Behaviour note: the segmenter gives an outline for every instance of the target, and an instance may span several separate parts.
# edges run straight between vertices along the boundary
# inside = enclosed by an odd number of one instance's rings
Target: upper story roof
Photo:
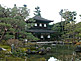
[[[36,20],[35,22],[44,23],[49,23],[54,21],[50,20],[44,18],[40,16],[34,16],[33,19]],[[26,23],[32,23],[32,21],[26,20]],[[34,22],[33,22],[33,23],[34,23]]]
[[[34,16],[33,19],[37,21],[49,22],[53,22],[54,21],[43,18],[40,16]]]

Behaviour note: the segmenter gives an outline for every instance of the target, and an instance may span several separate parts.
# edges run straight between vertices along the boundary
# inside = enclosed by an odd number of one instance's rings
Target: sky
[[[53,22],[56,23],[61,21],[61,16],[59,14],[60,10],[63,9],[68,9],[70,11],[76,11],[77,13],[77,17],[76,21],[79,22],[81,21],[80,17],[79,16],[81,13],[81,6],[80,8],[81,4],[81,0],[0,0],[0,4],[5,7],[11,7],[11,9],[14,5],[15,4],[19,7],[24,6],[22,5],[26,4],[28,9],[30,9],[30,17],[33,17],[35,15],[33,14],[35,10],[35,7],[39,6],[41,11],[41,15],[42,17],[47,19],[55,21]]]

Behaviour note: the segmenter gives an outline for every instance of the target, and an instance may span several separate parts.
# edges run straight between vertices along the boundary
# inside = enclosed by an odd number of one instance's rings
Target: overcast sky
[[[71,11],[76,11],[77,13],[77,17],[76,21],[79,22],[81,21],[80,16],[79,18],[79,14],[81,14],[81,0],[0,0],[0,4],[7,7],[13,7],[14,5],[15,4],[20,7],[21,5],[22,7],[25,3],[30,10],[30,16],[34,16],[33,15],[35,9],[34,8],[38,6],[40,7],[41,11],[41,15],[42,17],[50,20],[54,20],[54,23],[60,22],[61,20],[61,16],[60,18],[59,11],[62,9],[67,9]]]

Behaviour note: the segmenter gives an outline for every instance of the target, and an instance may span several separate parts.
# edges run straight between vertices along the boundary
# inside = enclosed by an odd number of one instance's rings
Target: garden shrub
[[[25,52],[27,49],[28,48],[21,48],[22,52]]]
[[[32,59],[31,58],[27,58],[27,61],[32,61]]]
[[[28,42],[27,45],[29,46],[33,46],[37,44],[35,43],[34,43]]]
[[[39,61],[45,61],[47,60],[43,57],[44,58],[40,58]]]
[[[5,51],[0,51],[0,58],[4,58],[6,53]]]
[[[30,47],[26,47],[26,49],[30,49]]]
[[[4,54],[0,54],[0,58],[4,58],[6,56]]]
[[[18,58],[14,57],[15,58],[11,57],[7,57],[6,60],[7,61],[24,61],[24,59],[20,58],[16,57]]]
[[[32,50],[36,50],[36,48],[32,46],[29,48]]]
[[[11,48],[6,50],[9,52],[11,51]]]
[[[7,42],[7,44],[11,46],[13,43],[15,47],[22,47],[23,45],[23,43],[17,39],[9,39]]]
[[[3,40],[0,42],[2,45],[6,45],[7,44],[5,40]]]
[[[12,47],[8,46],[3,46],[4,49],[10,49]]]

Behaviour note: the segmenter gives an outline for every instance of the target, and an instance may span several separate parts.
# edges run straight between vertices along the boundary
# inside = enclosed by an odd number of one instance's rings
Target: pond
[[[79,60],[80,61],[81,58],[80,58],[81,57],[81,54],[80,53],[77,53],[75,51],[76,46],[75,45],[61,45],[61,44],[58,44],[53,46],[52,45],[43,45],[43,47],[47,48],[47,47],[51,47],[51,51],[46,53],[45,55],[34,54],[32,55],[30,54],[28,55],[28,58],[33,58],[33,61],[37,61],[38,59],[43,59],[44,60],[45,59],[46,61],[49,61],[49,58],[50,60],[52,59],[56,59],[61,61],[72,61],[72,60],[74,61],[77,60],[78,61]],[[50,58],[52,58],[50,59]]]

